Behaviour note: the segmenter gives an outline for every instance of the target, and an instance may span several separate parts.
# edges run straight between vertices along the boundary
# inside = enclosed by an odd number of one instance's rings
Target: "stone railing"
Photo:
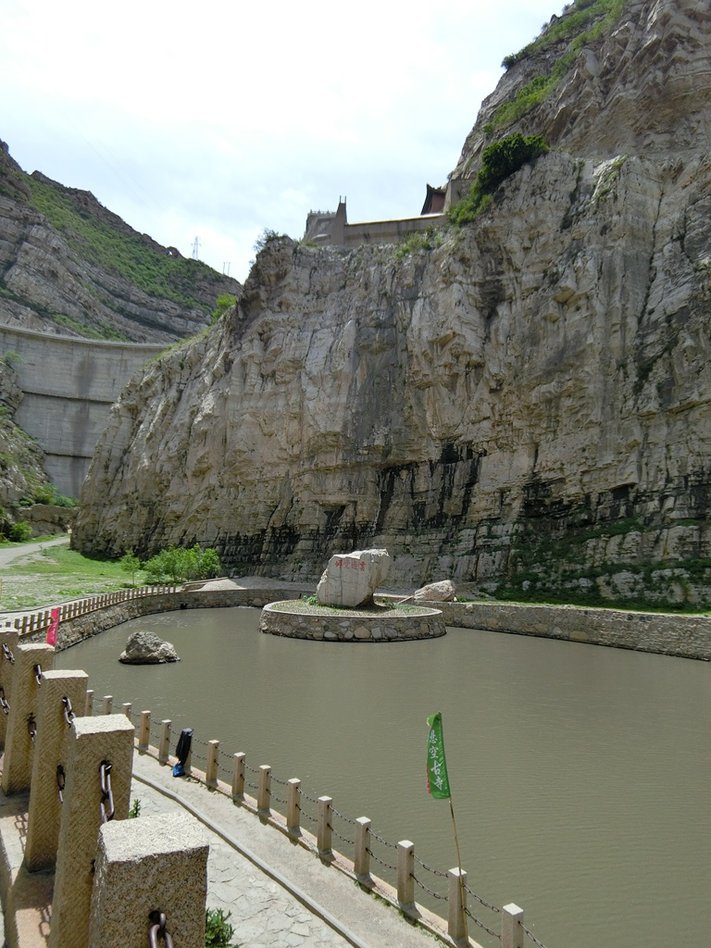
[[[179,587],[175,586],[146,586],[107,593],[63,603],[59,607],[59,624],[65,624],[78,618],[113,606],[157,596],[162,596],[175,593]],[[46,632],[51,620],[52,608],[26,613],[16,617],[6,616],[0,622],[0,631],[12,629],[17,631],[23,638]]]
[[[468,944],[469,930],[474,924],[499,940],[502,948],[522,948],[528,943],[546,948],[524,924],[524,911],[514,903],[499,907],[477,895],[467,883],[467,872],[458,866],[445,872],[429,866],[416,856],[414,843],[409,840],[390,842],[375,832],[368,817],[351,818],[338,810],[331,796],[314,796],[303,789],[299,778],[280,779],[269,765],[250,766],[245,752],[225,753],[216,739],[205,741],[193,734],[184,761],[184,773],[210,790],[221,794],[285,835],[291,843],[306,849],[337,871],[344,873],[358,883],[365,892],[376,895],[395,907],[410,920],[449,944]],[[134,713],[131,704],[123,703],[122,710],[137,727],[137,752],[153,757],[160,765],[170,767],[178,760],[169,751],[174,738],[180,732],[168,718],[154,724],[150,709]],[[87,692],[86,714],[109,714],[114,704],[114,696],[95,697],[93,692]],[[446,904],[447,920],[415,901],[417,889]],[[491,926],[479,918],[483,907],[492,914]],[[477,905],[477,916],[468,907],[469,901]]]
[[[62,948],[67,945],[127,948],[170,942],[195,946],[204,944],[208,848],[196,821],[187,816],[166,815],[128,820],[135,728],[125,715],[85,716],[88,677],[85,672],[53,670],[55,649],[48,644],[21,643],[15,630],[0,634],[0,745],[3,749],[0,801],[0,881],[6,944],[11,948]],[[156,857],[160,860],[161,873],[155,873]]]

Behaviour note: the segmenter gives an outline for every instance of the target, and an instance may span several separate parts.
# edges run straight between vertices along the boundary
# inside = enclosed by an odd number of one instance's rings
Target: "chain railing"
[[[231,754],[218,747],[213,758],[225,771],[234,768],[239,757],[243,776],[243,790],[250,792],[254,804],[262,793],[267,802],[267,810],[275,803],[285,809],[291,805],[282,792],[272,792],[271,784],[290,790],[289,782],[272,773],[271,768],[257,768],[248,763],[242,754]],[[393,887],[398,874],[397,856],[398,846],[371,829],[369,835],[370,844],[364,850],[379,870],[378,876]],[[448,874],[429,865],[415,855],[416,870],[409,875],[415,885],[436,904],[449,902],[449,895],[437,890],[437,881],[448,881]],[[352,852],[356,846],[355,833],[347,828],[357,828],[358,821],[330,805],[330,819],[325,826],[342,845],[343,850]],[[298,801],[294,806],[299,824],[306,824],[310,832],[319,826],[319,799],[299,787]],[[192,767],[196,761],[208,764],[208,754],[212,749],[210,743],[196,737],[193,732],[190,757]],[[472,923],[492,937],[501,941],[501,934],[465,906],[464,913]],[[464,888],[468,896],[484,908],[501,917],[502,909],[480,896],[465,884]],[[158,748],[163,737],[162,722],[151,720],[148,730],[153,749]],[[541,941],[521,923],[524,934],[537,948],[546,948]],[[141,717],[140,713],[132,712],[130,705],[125,705],[129,718],[135,722]],[[265,789],[259,786],[265,769],[268,773]],[[199,770],[191,776],[201,779]],[[176,728],[174,733],[179,734],[181,729]],[[104,804],[102,783],[102,809]],[[434,881],[427,879],[428,874]],[[91,703],[96,706],[96,699]]]

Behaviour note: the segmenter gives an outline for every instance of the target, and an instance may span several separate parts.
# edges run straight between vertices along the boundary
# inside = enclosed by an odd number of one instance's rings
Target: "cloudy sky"
[[[0,135],[25,171],[39,170],[68,186],[86,189],[135,228],[189,256],[198,237],[201,260],[244,281],[258,236],[267,228],[301,237],[309,209],[334,210],[340,196],[347,196],[350,222],[418,214],[427,184],[444,184],[474,123],[481,100],[493,90],[502,72],[501,59],[535,38],[543,24],[564,6],[560,0],[361,0],[356,5],[322,0],[243,2],[239,0],[141,0],[109,5],[92,0],[1,0],[0,11]]]

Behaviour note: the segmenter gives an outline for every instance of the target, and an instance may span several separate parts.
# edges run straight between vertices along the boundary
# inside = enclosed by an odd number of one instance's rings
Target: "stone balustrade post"
[[[271,807],[271,765],[260,765],[259,772],[258,787],[257,806],[258,810],[263,811],[268,814]]]
[[[86,699],[85,716],[89,716],[93,714],[93,709],[94,689],[88,689],[86,695]]]
[[[397,843],[397,898],[399,904],[409,906],[414,904],[414,844],[408,840],[404,840]]]
[[[524,944],[524,933],[523,926],[524,910],[514,903],[510,903],[502,907],[501,920],[501,948],[523,948]]]
[[[366,817],[361,817],[356,819],[355,839],[354,872],[357,877],[364,879],[370,879],[370,842],[371,820]]]
[[[2,779],[2,789],[7,795],[29,789],[32,769],[33,743],[30,728],[33,722],[36,727],[37,706],[42,677],[37,681],[37,665],[44,672],[53,668],[55,647],[44,644],[19,644],[16,649],[12,687],[12,701],[8,717]]]
[[[62,808],[55,875],[49,948],[64,948],[71,945],[83,946],[88,943],[91,895],[99,828],[102,824],[102,790],[101,779],[102,763],[111,763],[110,781],[116,820],[126,820],[129,810],[133,747],[135,729],[123,714],[75,718],[69,747],[64,802]]]
[[[0,639],[0,696],[11,707],[12,695],[12,681],[14,673],[14,661],[18,643],[18,632],[13,630],[4,631]],[[0,715],[0,749],[5,746],[8,712],[4,705]]]
[[[148,709],[141,712],[141,720],[138,741],[138,751],[145,751],[148,749],[150,741],[150,731],[151,713]],[[186,773],[190,771],[186,766]]]
[[[297,778],[290,778],[287,783],[287,828],[290,833],[295,834],[299,834],[300,830],[300,818],[301,808],[300,804],[301,792],[301,781]]]
[[[129,702],[124,702],[122,705],[123,712],[129,720],[131,720],[132,710],[132,704]]]
[[[320,855],[330,855],[332,852],[332,798],[328,796],[320,796],[318,800],[317,844],[317,848]]]
[[[28,816],[28,828],[25,849],[25,864],[30,871],[51,868],[56,861],[62,806],[60,791],[65,782],[68,763],[68,752],[75,709],[84,709],[88,676],[84,671],[76,670],[71,671],[49,670],[43,673],[43,681],[38,693],[36,749],[33,755]]]
[[[202,946],[205,942],[205,913],[208,847],[203,829],[198,822],[186,814],[163,814],[156,816],[104,824],[100,829],[92,898],[88,948],[146,948],[152,912],[162,913],[165,917],[165,929],[176,946]],[[158,937],[155,942],[161,946],[164,940]]]
[[[458,942],[462,940],[468,940],[468,930],[466,914],[466,871],[456,868],[448,870],[448,932],[453,941]]]
[[[232,797],[233,801],[238,802],[244,799],[245,776],[246,756],[243,752],[238,752],[233,755],[234,764],[232,786]]]
[[[210,740],[208,743],[208,754],[206,768],[206,785],[208,788],[217,789],[218,762],[219,758],[219,748],[220,744],[219,740]]]
[[[161,726],[159,746],[159,755],[158,760],[161,765],[166,765],[168,762],[170,754],[169,747],[170,749],[171,720],[166,719],[161,722]]]
[[[113,695],[105,695],[103,699],[101,712],[104,716],[112,713]]]

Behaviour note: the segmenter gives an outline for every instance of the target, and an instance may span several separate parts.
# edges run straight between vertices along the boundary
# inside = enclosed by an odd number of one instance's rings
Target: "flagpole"
[[[430,728],[427,745],[427,790],[436,799],[448,798],[449,802],[458,865],[457,865],[464,937],[469,945],[468,926],[465,907],[465,892],[462,871],[462,864],[458,834],[451,790],[451,784],[447,771],[441,713],[437,712],[426,720]]]
[[[449,801],[457,859],[459,876],[460,902],[462,908],[464,931],[465,940],[467,944],[469,943],[468,924],[465,907],[465,900],[464,883],[462,873],[462,863],[456,822],[451,791],[451,781],[450,783],[450,792]]]

